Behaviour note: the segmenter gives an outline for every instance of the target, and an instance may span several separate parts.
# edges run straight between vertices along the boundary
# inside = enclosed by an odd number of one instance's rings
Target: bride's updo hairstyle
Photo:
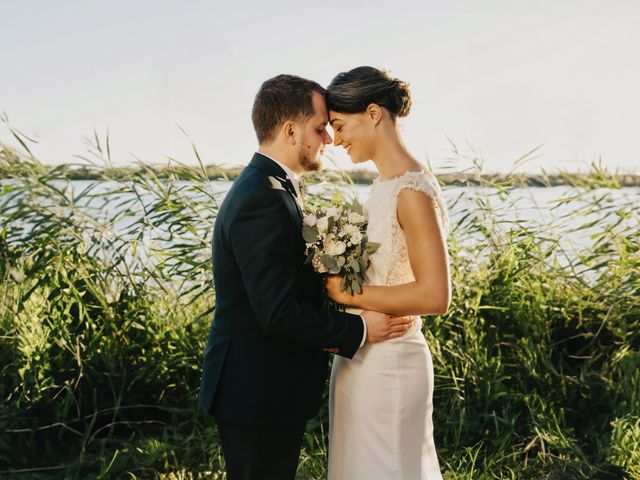
[[[408,115],[411,105],[410,93],[408,84],[396,78],[390,76],[388,72],[369,66],[361,66],[346,72],[339,73],[332,81],[327,89],[326,101],[329,109],[343,113],[354,114],[364,112],[369,105],[373,103],[385,108],[394,120],[398,117],[404,117]]]

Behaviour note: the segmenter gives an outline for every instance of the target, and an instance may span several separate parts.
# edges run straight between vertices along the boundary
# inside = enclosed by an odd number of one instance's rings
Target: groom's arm
[[[312,306],[298,297],[296,291],[296,270],[301,260],[293,249],[298,233],[293,225],[290,214],[283,202],[274,191],[260,191],[243,198],[235,211],[228,228],[228,241],[236,259],[251,307],[263,331],[309,347],[318,349],[337,348],[340,355],[351,359],[361,344],[364,336],[364,326],[360,316],[329,310],[322,310]]]

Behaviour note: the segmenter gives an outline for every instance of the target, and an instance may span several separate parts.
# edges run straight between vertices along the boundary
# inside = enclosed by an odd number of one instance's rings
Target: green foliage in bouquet
[[[312,265],[318,273],[342,274],[341,288],[351,295],[362,292],[362,285],[367,280],[366,273],[370,256],[378,249],[379,244],[367,241],[367,222],[363,207],[356,197],[347,199],[342,192],[335,192],[332,196],[331,206],[327,207],[320,202],[314,203],[311,198],[305,211],[302,234],[306,244],[307,263]]]

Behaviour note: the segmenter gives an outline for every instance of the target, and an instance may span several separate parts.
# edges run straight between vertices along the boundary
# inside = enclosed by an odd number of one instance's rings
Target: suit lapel
[[[266,156],[256,152],[248,166],[261,170],[267,174],[267,176],[273,178],[282,184],[282,188],[287,192],[283,197],[285,204],[298,220],[301,222],[303,218],[303,213],[294,189],[285,172],[280,166]],[[270,181],[273,188],[273,182]]]
[[[288,191],[281,192],[284,202],[291,214],[295,221],[301,225],[303,217],[302,211],[294,196]]]
[[[295,192],[295,188],[294,188],[292,183],[288,180],[287,181],[287,190],[290,194],[295,204],[297,210],[300,216],[301,220],[304,216],[302,209],[302,205],[300,200]]]

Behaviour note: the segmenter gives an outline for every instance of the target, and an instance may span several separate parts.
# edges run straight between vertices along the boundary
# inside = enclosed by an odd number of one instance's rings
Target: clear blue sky
[[[16,127],[40,138],[35,153],[46,162],[61,163],[85,151],[83,137],[109,129],[114,160],[120,165],[132,161],[132,154],[150,163],[162,162],[166,154],[191,163],[190,143],[175,124],[182,126],[199,148],[206,163],[246,164],[256,147],[249,114],[254,94],[262,81],[278,73],[294,73],[327,84],[336,73],[364,64],[388,68],[397,76],[412,83],[413,109],[400,123],[406,143],[420,160],[428,158],[437,170],[451,153],[447,135],[465,150],[466,141],[484,156],[486,170],[508,171],[515,159],[536,145],[543,144],[540,157],[528,167],[576,169],[600,156],[609,168],[640,171],[640,61],[640,3],[634,0],[608,2],[587,0],[539,1],[462,0],[305,2],[280,0],[267,2],[164,1],[59,1],[1,0],[0,105]],[[339,148],[335,156],[341,166],[351,165]],[[7,130],[0,127],[0,139],[10,143]]]

